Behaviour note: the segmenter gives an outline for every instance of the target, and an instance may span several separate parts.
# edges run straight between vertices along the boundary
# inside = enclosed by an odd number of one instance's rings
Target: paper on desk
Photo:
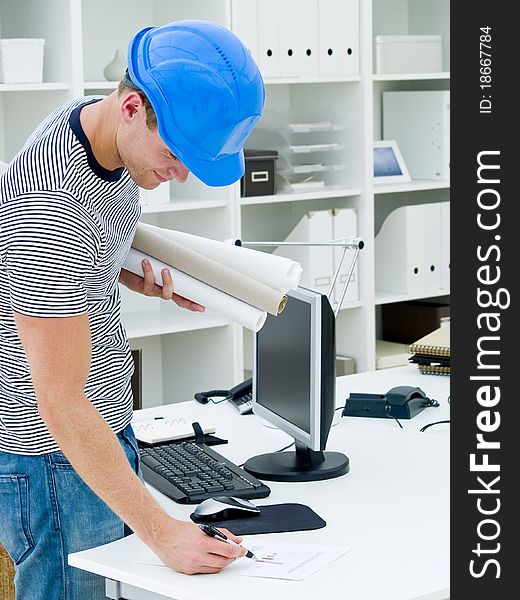
[[[351,550],[346,547],[340,546],[281,543],[255,544],[250,541],[242,544],[257,556],[257,561],[244,557],[238,559],[226,568],[226,573],[231,575],[293,580],[302,580],[330,564]],[[156,556],[154,562],[145,563],[150,565],[163,565]]]
[[[257,557],[257,561],[246,558],[241,558],[228,567],[228,572],[243,576],[296,580],[301,580],[330,564],[349,551],[348,547],[335,546],[292,544],[287,543],[281,544],[272,543],[266,544],[256,544],[249,542],[246,547]]]
[[[188,438],[194,436],[194,430],[191,421],[181,417],[156,417],[145,419],[136,419],[132,420],[132,425],[136,438],[141,441],[152,444],[158,442]],[[216,430],[215,426],[198,422],[204,434],[213,434]]]
[[[133,534],[114,542],[68,555],[68,563],[72,566],[92,572],[114,580],[166,594],[178,580],[178,574],[163,564],[157,556],[136,535]],[[293,580],[302,580],[326,567],[351,550],[344,546],[280,543],[272,542],[266,543],[254,541],[253,536],[245,536],[243,544],[263,560],[257,562],[245,557],[237,560],[226,568],[224,572],[238,576],[245,576]]]

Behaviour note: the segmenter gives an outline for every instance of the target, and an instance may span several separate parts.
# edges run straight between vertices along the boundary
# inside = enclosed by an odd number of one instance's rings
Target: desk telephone
[[[400,419],[408,419],[412,418],[427,407],[439,407],[439,401],[427,397],[423,390],[419,387],[407,386],[397,386],[388,390],[386,394],[360,393],[351,392],[347,399],[341,416],[352,416],[375,417],[379,418],[392,417]]]
[[[211,397],[223,397],[232,403],[242,415],[252,413],[252,379],[250,378],[228,390],[212,390],[205,392],[196,393],[194,396],[197,401],[204,404],[208,402]]]

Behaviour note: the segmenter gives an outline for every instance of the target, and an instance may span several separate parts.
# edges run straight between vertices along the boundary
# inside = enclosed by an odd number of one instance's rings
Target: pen
[[[244,548],[229,538],[222,532],[218,529],[212,525],[200,524],[199,527],[205,534],[211,537],[216,537],[222,541],[227,543],[236,547]],[[246,557],[256,560],[256,556],[249,550],[247,550]]]

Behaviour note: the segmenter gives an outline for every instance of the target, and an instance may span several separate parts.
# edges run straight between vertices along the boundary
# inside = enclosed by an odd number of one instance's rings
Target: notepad
[[[195,433],[191,421],[181,417],[155,417],[155,418],[136,420],[131,422],[136,438],[140,441],[151,444],[160,442],[193,437]],[[204,434],[214,434],[217,428],[207,423],[205,424],[198,421]]]
[[[428,365],[424,365],[418,364],[418,368],[421,374],[440,375],[450,375],[450,366],[436,365],[432,364]]]
[[[448,322],[432,332],[422,337],[415,342],[409,345],[409,352],[413,354],[417,354],[433,356],[439,356],[450,357],[450,323]]]
[[[446,375],[450,375],[450,324],[449,322],[442,325],[437,329],[426,335],[408,346],[408,350],[413,355],[409,358],[409,362],[416,363],[421,374]]]

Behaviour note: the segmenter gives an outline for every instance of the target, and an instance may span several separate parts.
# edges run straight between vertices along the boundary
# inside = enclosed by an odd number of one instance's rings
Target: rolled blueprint
[[[286,305],[287,299],[283,291],[272,288],[255,278],[234,269],[211,258],[184,246],[163,234],[164,229],[158,228],[151,229],[138,224],[132,244],[132,248],[154,257],[167,265],[185,273],[235,298],[271,314],[276,315],[280,314]]]
[[[122,267],[138,275],[143,276],[142,259],[148,259],[152,267],[156,283],[162,287],[162,279],[161,272],[163,268],[168,268],[172,276],[175,293],[207,307],[255,332],[259,331],[266,321],[267,313],[259,309],[233,297],[161,261],[132,247]]]
[[[211,256],[214,260],[246,275],[254,274],[254,278],[272,288],[285,293],[290,289],[294,289],[298,286],[302,272],[300,264],[288,258],[279,256],[264,252],[228,244],[224,242],[190,234],[174,230],[166,229],[143,223],[139,223],[138,227],[150,231],[155,231],[185,247],[207,256]]]

